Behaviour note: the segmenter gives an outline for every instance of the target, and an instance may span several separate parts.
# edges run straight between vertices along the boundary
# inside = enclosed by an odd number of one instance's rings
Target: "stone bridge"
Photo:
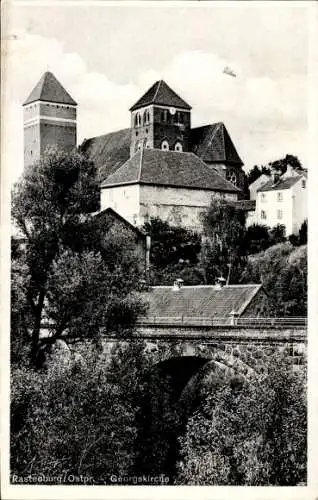
[[[208,364],[213,371],[229,371],[233,374],[240,374],[247,376],[255,371],[261,373],[265,371],[266,364],[270,357],[281,350],[297,371],[306,364],[307,350],[307,331],[305,319],[267,318],[238,320],[232,325],[229,321],[198,319],[152,319],[148,319],[138,322],[135,334],[129,339],[120,342],[127,342],[133,339],[145,340],[145,351],[154,364],[175,380],[179,394],[193,376],[197,374],[202,367]],[[112,344],[119,341],[109,336],[104,341]]]

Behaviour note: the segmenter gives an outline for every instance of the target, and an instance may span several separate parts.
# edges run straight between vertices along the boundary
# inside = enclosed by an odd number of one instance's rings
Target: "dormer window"
[[[162,141],[161,145],[161,149],[163,150],[167,150],[165,151],[169,150],[169,144],[167,140],[163,140],[165,141]]]
[[[176,150],[174,151],[180,152],[184,151],[183,150],[182,144],[179,142],[178,141],[175,145],[174,149]]]

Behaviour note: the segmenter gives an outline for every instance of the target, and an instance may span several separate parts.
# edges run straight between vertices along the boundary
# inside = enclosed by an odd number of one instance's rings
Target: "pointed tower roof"
[[[161,79],[154,84],[149,89],[130,109],[131,112],[137,109],[151,104],[155,104],[164,105],[168,106],[181,108],[189,110],[192,108]]]
[[[191,133],[192,151],[204,161],[210,163],[219,163],[236,164],[242,166],[243,162],[239,156],[227,130],[223,123],[219,122],[214,124],[204,126],[192,129]]]
[[[47,101],[57,103],[73,105],[78,105],[56,78],[51,72],[45,72],[26,100],[23,105],[26,105],[39,100],[43,101]]]

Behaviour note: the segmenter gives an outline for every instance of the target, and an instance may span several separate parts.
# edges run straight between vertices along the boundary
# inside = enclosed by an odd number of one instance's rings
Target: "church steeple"
[[[133,156],[138,149],[145,148],[171,150],[180,152],[185,151],[189,151],[189,144],[191,124],[191,107],[162,80],[153,84],[145,94],[130,108],[131,114],[131,137],[130,156]]]
[[[27,166],[37,161],[44,152],[47,147],[55,145],[66,151],[73,149],[76,145],[76,132],[77,125],[76,120],[77,108],[77,104],[56,78],[51,72],[45,72],[26,100],[23,105],[24,109],[24,164]]]

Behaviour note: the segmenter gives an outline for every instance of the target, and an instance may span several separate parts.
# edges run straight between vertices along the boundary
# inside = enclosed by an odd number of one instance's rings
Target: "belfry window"
[[[232,170],[228,170],[230,171],[227,171],[226,175],[226,179],[232,183],[234,185],[238,184],[237,183],[237,177],[236,173]]]
[[[162,141],[161,145],[161,149],[164,150],[169,150],[169,144],[167,140],[163,140],[165,141]]]

